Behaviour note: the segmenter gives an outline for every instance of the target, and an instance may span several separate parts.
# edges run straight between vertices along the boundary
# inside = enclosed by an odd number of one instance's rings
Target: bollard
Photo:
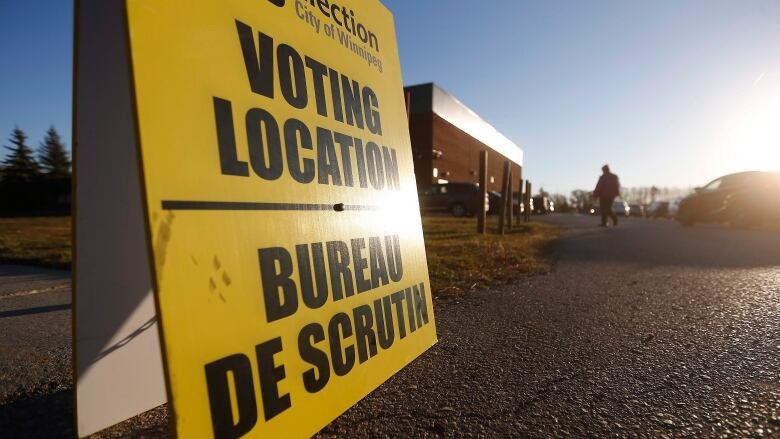
[[[532,186],[530,181],[526,180],[525,187],[525,214],[524,216],[525,222],[530,222],[531,216],[531,194]]]
[[[479,154],[479,174],[480,196],[480,202],[481,208],[477,214],[477,234],[486,234],[486,226],[487,206],[485,206],[487,197],[487,185],[488,163],[488,151],[481,151]]]
[[[511,163],[510,165],[510,169],[507,188],[506,192],[502,201],[503,201],[505,205],[506,219],[506,229],[511,231],[513,222],[512,201],[512,186],[514,175],[513,177],[513,172],[515,172],[511,170]]]
[[[508,191],[509,186],[510,172],[510,161],[504,161],[503,173],[502,182],[502,193],[504,198],[500,204],[499,215],[499,234],[503,235],[505,233],[506,205],[506,195]]]
[[[522,176],[523,167],[519,165],[518,170],[518,210],[515,214],[515,222],[518,227],[521,222],[523,217],[520,211],[520,206],[523,202],[522,193],[523,195],[523,186],[524,182]]]

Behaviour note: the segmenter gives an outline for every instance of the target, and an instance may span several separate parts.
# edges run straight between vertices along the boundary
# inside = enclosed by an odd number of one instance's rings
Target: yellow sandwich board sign
[[[376,0],[127,0],[127,17],[137,129],[158,316],[161,327],[164,366],[178,434],[182,437],[305,436],[313,434],[432,345],[436,336],[392,14]]]

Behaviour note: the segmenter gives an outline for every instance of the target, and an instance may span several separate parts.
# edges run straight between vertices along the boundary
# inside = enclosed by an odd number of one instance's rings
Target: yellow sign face
[[[165,362],[176,427],[180,437],[237,437],[242,436],[291,437],[312,435],[436,342],[434,320],[392,14],[376,0],[127,0],[128,21],[140,145]]]

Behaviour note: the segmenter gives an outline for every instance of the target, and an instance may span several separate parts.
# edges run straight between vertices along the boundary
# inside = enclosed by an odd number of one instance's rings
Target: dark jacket
[[[593,193],[594,197],[605,198],[614,198],[618,196],[620,186],[618,176],[611,173],[606,173],[601,175],[596,186]]]

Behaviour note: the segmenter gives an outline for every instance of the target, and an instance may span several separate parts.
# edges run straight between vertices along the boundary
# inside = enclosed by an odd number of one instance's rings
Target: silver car
[[[615,201],[613,204],[612,209],[615,214],[619,216],[629,216],[630,214],[630,208],[628,204],[624,201]]]
[[[668,211],[668,216],[671,218],[677,218],[679,212],[680,202],[681,202],[683,198],[681,197],[676,197],[669,202]]]

